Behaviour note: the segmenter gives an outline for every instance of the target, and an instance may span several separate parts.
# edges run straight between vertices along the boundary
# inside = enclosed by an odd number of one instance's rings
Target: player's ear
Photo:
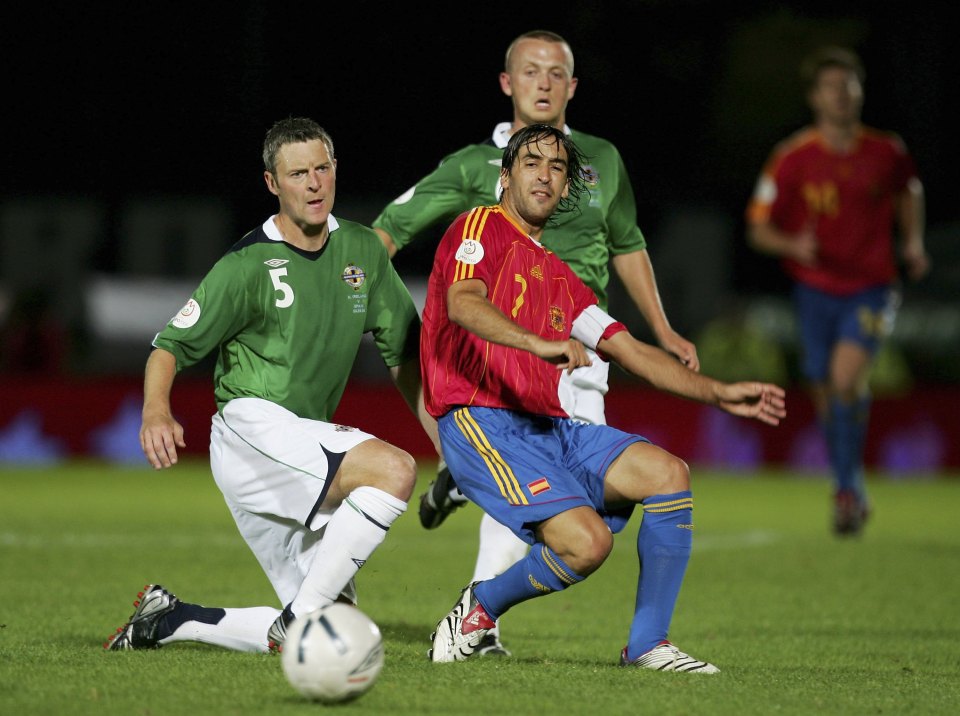
[[[271,193],[275,195],[279,195],[279,192],[274,175],[269,171],[264,170],[264,178],[268,189]]]
[[[512,96],[512,86],[510,74],[505,71],[500,73],[499,77],[499,81],[502,92],[507,96]]]

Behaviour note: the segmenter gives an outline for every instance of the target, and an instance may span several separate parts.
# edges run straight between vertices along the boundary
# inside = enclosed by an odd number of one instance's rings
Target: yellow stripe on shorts
[[[478,424],[474,421],[467,408],[461,408],[455,411],[454,416],[457,425],[468,442],[483,459],[499,488],[501,493],[511,505],[525,505],[529,503],[510,467],[492,446]]]

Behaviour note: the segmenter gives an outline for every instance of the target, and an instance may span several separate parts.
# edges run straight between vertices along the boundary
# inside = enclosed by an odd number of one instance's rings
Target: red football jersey
[[[783,260],[784,269],[795,281],[835,295],[848,295],[870,287],[889,284],[897,277],[893,238],[896,198],[916,175],[915,164],[900,139],[894,134],[863,127],[851,152],[840,154],[828,147],[818,130],[808,126],[777,146],[765,166],[747,210],[747,222],[754,223],[769,220],[782,231],[794,234],[811,225],[819,242],[817,265],[810,268],[788,259]]]
[[[436,418],[459,406],[499,407],[540,415],[565,416],[557,394],[560,372],[556,366],[530,353],[487,341],[449,321],[446,298],[449,285],[464,279],[480,279],[487,285],[488,299],[516,324],[549,340],[568,340],[574,319],[586,308],[597,303],[597,298],[563,261],[529,236],[496,206],[485,206],[460,215],[447,230],[438,246],[428,285],[421,332],[421,362],[426,410]]]

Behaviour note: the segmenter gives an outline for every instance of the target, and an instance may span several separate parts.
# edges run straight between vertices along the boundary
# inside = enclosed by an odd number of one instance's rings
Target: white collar
[[[510,130],[512,126],[512,122],[501,122],[496,125],[493,131],[492,139],[496,147],[503,149],[507,146],[510,136]],[[569,135],[572,132],[568,125],[565,124],[563,130],[565,134]]]
[[[283,242],[284,239],[274,221],[277,215],[271,215],[264,223],[262,227],[265,233],[269,239],[274,241]],[[331,213],[328,217],[327,223],[329,235],[339,228],[339,223]]]

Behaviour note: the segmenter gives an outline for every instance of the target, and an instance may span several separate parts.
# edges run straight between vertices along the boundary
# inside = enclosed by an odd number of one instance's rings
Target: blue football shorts
[[[456,408],[440,418],[438,424],[444,458],[460,490],[489,515],[512,530],[518,537],[531,545],[536,541],[534,530],[537,524],[564,511],[581,506],[588,506],[596,510],[615,534],[623,529],[633,511],[633,506],[615,511],[605,511],[603,498],[605,475],[612,462],[630,445],[637,442],[650,442],[646,438],[605,425],[596,425],[564,418],[531,415],[498,408]]]
[[[802,373],[809,381],[824,382],[828,377],[830,357],[834,346],[841,341],[850,341],[859,344],[872,356],[876,353],[882,340],[890,334],[899,304],[899,292],[891,286],[874,287],[848,296],[836,296],[798,283],[794,288],[793,295],[802,350]]]

